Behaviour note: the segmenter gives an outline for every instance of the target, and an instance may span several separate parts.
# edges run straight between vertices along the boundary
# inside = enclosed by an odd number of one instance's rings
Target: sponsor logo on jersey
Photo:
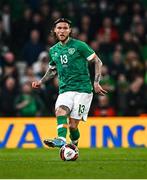
[[[74,54],[75,50],[75,48],[70,48],[69,47],[68,52],[70,55]]]

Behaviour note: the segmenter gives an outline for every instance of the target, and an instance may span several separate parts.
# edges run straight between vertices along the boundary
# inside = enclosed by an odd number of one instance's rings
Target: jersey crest
[[[68,51],[69,54],[72,55],[74,54],[75,50],[75,48],[69,48]]]
[[[53,54],[56,56],[59,54],[56,52]]]

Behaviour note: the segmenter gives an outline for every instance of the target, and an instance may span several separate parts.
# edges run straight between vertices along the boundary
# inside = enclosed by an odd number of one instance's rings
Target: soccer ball
[[[61,147],[60,152],[60,156],[62,160],[67,161],[74,161],[78,158],[79,154],[79,151],[76,145],[72,144],[65,144],[65,145]]]

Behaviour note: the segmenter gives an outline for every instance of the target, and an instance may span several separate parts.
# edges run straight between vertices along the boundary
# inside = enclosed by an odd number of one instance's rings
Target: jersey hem
[[[85,91],[73,90],[66,90],[64,91],[59,91],[59,94],[61,94],[65,92],[69,92],[72,91],[70,92],[74,91],[73,92],[86,93],[90,94],[93,93],[93,90],[89,91]]]

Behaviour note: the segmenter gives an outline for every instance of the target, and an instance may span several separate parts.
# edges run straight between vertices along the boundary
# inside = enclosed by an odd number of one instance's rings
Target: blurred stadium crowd
[[[88,43],[95,51],[102,60],[104,65],[102,69],[102,78],[101,83],[104,88],[109,91],[108,96],[101,96],[95,95],[91,107],[90,116],[139,116],[147,113],[147,24],[147,0],[72,0],[74,1],[66,0],[1,0],[0,3],[0,116],[54,116],[54,106],[58,93],[58,82],[57,77],[44,84],[40,90],[32,90],[31,86],[31,82],[36,79],[40,79],[46,71],[49,62],[48,55],[49,48],[57,41],[50,34],[52,22],[60,17],[68,17],[73,23],[72,36]],[[94,64],[89,64],[92,82],[94,77]]]

